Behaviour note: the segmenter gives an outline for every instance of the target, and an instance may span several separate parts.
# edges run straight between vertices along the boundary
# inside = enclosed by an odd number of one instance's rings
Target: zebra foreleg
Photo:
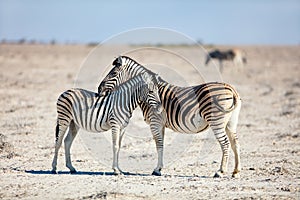
[[[114,175],[119,175],[124,173],[120,170],[118,162],[119,158],[119,154],[121,143],[121,136],[123,131],[122,130],[121,131],[119,126],[113,126],[112,129],[112,134],[113,152],[113,163],[112,168],[114,171]]]
[[[125,131],[125,129],[121,129],[120,132],[119,146],[119,151],[120,151],[122,139],[124,135]],[[119,155],[119,152],[118,153]]]
[[[155,140],[158,156],[158,161],[157,166],[154,170],[152,174],[153,175],[157,176],[161,176],[161,170],[163,167],[163,150],[164,134],[165,128],[163,127],[165,126],[160,123],[151,123],[150,125],[151,131],[153,135],[154,140]]]
[[[219,59],[220,72],[223,73],[223,63],[222,59]]]
[[[66,130],[68,127],[68,125],[62,124],[64,125],[60,125],[58,121],[56,127],[56,137],[55,148],[55,152],[52,164],[52,173],[54,174],[58,173],[56,172],[57,166],[58,153],[62,143],[62,140],[66,131]]]
[[[68,167],[69,168],[71,173],[76,173],[76,169],[72,166],[70,153],[70,149],[73,141],[76,136],[79,129],[78,128],[75,124],[74,121],[71,121],[69,128],[69,131],[67,136],[64,141],[65,145],[65,153],[66,167]]]
[[[120,129],[120,134],[119,143],[119,147],[117,153],[117,163],[119,160],[119,155],[121,147],[121,143],[125,132],[125,129]],[[118,167],[119,170],[121,174],[125,173]]]
[[[212,126],[212,129],[215,135],[215,136],[220,144],[222,151],[222,158],[220,168],[215,174],[214,177],[223,177],[225,173],[226,175],[228,163],[229,152],[228,152],[230,144],[224,128],[217,128]]]

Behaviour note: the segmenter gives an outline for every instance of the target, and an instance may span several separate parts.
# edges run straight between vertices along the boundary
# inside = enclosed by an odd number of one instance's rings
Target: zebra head
[[[114,88],[122,83],[120,80],[119,75],[120,68],[119,67],[115,67],[110,70],[110,71],[102,81],[98,87],[98,93],[100,96],[104,96],[108,93],[114,90]]]
[[[147,103],[149,106],[154,108],[158,114],[162,112],[163,110],[158,90],[158,85],[157,83],[158,75],[153,75],[146,72],[145,72],[141,74],[144,81],[145,82],[144,91],[140,97],[140,101],[144,102],[148,102]]]
[[[119,57],[115,59],[112,64],[114,66],[111,70],[102,81],[99,86],[98,89],[98,93],[101,97],[102,96],[114,90],[114,88],[124,82],[125,82],[130,79],[141,73],[146,72],[152,73],[152,72],[148,70],[138,63],[132,59],[126,56],[119,56]]]

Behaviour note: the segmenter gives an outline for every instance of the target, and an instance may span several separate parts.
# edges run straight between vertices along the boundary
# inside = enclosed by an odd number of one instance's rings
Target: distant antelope
[[[218,59],[219,61],[220,67],[220,71],[223,72],[223,60],[226,60],[233,61],[236,66],[243,66],[244,63],[245,65],[247,61],[245,56],[243,52],[241,50],[237,49],[230,49],[225,51],[221,51],[217,49],[208,53],[206,60],[205,65],[207,65],[211,59]]]

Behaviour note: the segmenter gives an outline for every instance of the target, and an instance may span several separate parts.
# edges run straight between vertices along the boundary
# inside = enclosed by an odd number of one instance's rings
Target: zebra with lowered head
[[[221,72],[223,72],[223,61],[230,60],[228,61],[233,61],[234,64],[239,67],[243,67],[243,65],[247,63],[247,60],[244,52],[240,50],[235,48],[236,49],[231,49],[224,51],[217,49],[213,51],[209,52],[206,58],[205,65],[208,65],[211,59],[216,59],[219,61],[220,71]]]
[[[227,169],[230,144],[234,153],[235,159],[235,165],[232,177],[239,177],[239,173],[241,169],[240,160],[240,147],[236,131],[237,131],[238,117],[241,106],[241,100],[239,95],[235,89],[230,85],[225,83],[211,82],[189,87],[180,87],[170,84],[159,77],[158,80],[158,91],[164,111],[160,115],[155,114],[151,115],[147,105],[142,105],[141,107],[146,121],[150,122],[151,132],[154,128],[155,133],[152,133],[156,142],[158,153],[158,165],[153,172],[154,175],[161,175],[161,170],[163,166],[163,148],[164,128],[167,127],[177,132],[186,133],[199,133],[209,128],[211,128],[216,138],[220,144],[222,152],[222,158],[220,168],[215,174],[215,177],[221,177],[226,173]],[[117,85],[143,72],[154,73],[144,67],[129,57],[125,56],[120,56],[113,61],[113,67],[107,76],[102,81],[98,88],[98,94],[106,94],[114,90]],[[147,116],[157,116],[157,120],[148,120]]]
[[[80,127],[91,132],[103,132],[112,129],[113,157],[113,166],[114,174],[122,173],[118,164],[118,160],[122,137],[124,134],[124,129],[128,124],[134,109],[142,102],[150,108],[151,112],[158,113],[162,112],[161,103],[158,95],[157,78],[155,75],[145,72],[134,77],[119,85],[115,91],[103,96],[100,96],[96,93],[82,89],[72,89],[66,91],[59,96],[57,103],[57,113],[56,138],[55,153],[52,164],[52,172],[56,173],[57,160],[58,156],[58,152],[62,142],[65,133],[68,127],[69,131],[64,141],[65,145],[65,153],[66,165],[70,170],[71,173],[77,173],[71,162],[70,149],[73,141]]]

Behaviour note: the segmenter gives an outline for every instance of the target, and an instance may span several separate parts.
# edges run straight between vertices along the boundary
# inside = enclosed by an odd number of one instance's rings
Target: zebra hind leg
[[[65,145],[65,153],[66,167],[68,167],[69,168],[71,173],[76,173],[76,169],[72,166],[71,160],[70,149],[74,139],[75,138],[77,134],[79,129],[78,128],[75,124],[73,120],[72,120],[69,127],[69,131],[64,141]]]
[[[222,158],[220,168],[215,174],[214,177],[223,177],[224,175],[227,171],[228,162],[229,152],[228,153],[230,143],[229,142],[228,136],[226,135],[225,128],[220,128],[212,126],[211,127],[214,133],[216,138],[220,144],[222,151]]]
[[[231,131],[227,128],[226,127],[226,132],[230,140],[232,150],[233,150],[235,158],[235,167],[233,172],[232,177],[236,178],[240,178],[240,174],[239,172],[241,171],[240,160],[240,146],[238,140],[237,134]]]
[[[223,66],[224,68],[223,63],[222,59],[219,59],[220,72],[223,73]]]
[[[56,172],[57,166],[58,153],[62,143],[62,140],[66,131],[66,130],[68,127],[68,125],[60,125],[58,121],[57,120],[56,131],[56,137],[55,148],[55,152],[54,157],[52,163],[52,173],[54,174],[58,173]]]
[[[236,132],[237,132],[238,118],[241,107],[241,102],[239,101],[238,105],[234,111],[233,112],[227,124],[226,129],[227,136],[229,137],[232,149],[234,153],[235,159],[235,167],[232,176],[235,178],[239,178],[240,176],[241,167],[240,160],[240,146]]]

